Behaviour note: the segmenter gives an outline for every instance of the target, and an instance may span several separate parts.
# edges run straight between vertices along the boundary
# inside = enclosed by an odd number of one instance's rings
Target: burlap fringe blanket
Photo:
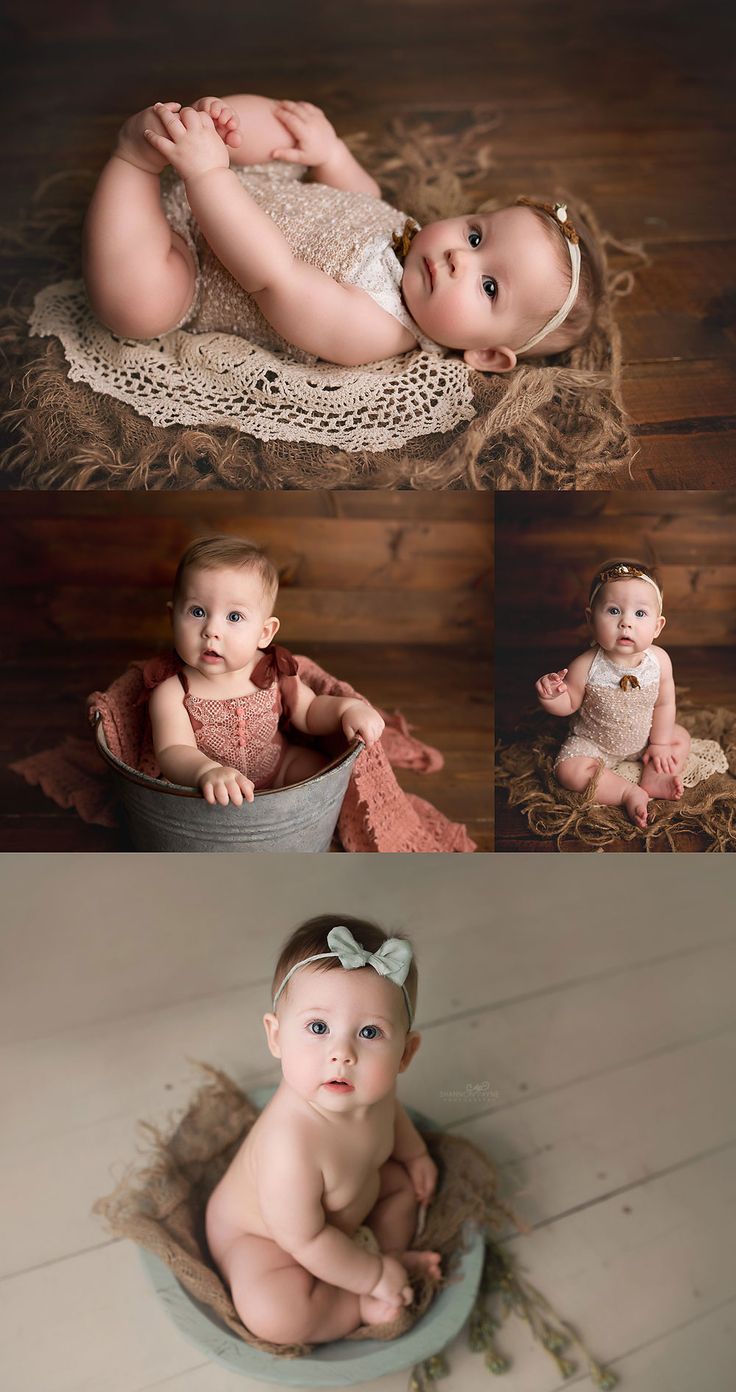
[[[204,1212],[208,1199],[259,1113],[256,1108],[227,1075],[202,1063],[206,1077],[182,1119],[169,1133],[147,1123],[140,1126],[150,1155],[142,1167],[128,1169],[112,1193],[96,1202],[93,1209],[116,1237],[127,1238],[150,1251],[172,1271],[183,1288],[246,1343],[279,1357],[295,1358],[310,1351],[307,1345],[278,1345],[256,1338],[242,1323],[207,1249],[204,1233]],[[542,1295],[521,1275],[520,1268],[492,1234],[510,1221],[520,1226],[513,1213],[498,1197],[496,1174],[486,1155],[468,1141],[442,1133],[428,1133],[424,1137],[441,1173],[437,1194],[428,1211],[421,1245],[443,1254],[443,1282],[451,1281],[464,1242],[463,1225],[476,1224],[485,1235],[486,1259],[479,1297],[471,1316],[469,1333],[472,1350],[484,1353],[490,1372],[501,1372],[509,1365],[495,1344],[497,1323],[486,1306],[493,1296],[499,1301],[504,1315],[515,1312],[529,1322],[534,1333],[555,1360],[563,1377],[576,1370],[567,1350],[575,1349],[584,1359],[594,1384],[605,1391],[614,1387],[617,1378],[593,1359],[572,1328],[559,1318]],[[413,1275],[414,1303],[390,1324],[358,1328],[350,1339],[393,1339],[415,1324],[427,1310],[437,1289],[428,1277]],[[437,1356],[414,1370],[411,1386],[422,1392],[447,1370],[443,1358]]]
[[[1,389],[10,407],[1,418],[10,442],[0,464],[16,487],[49,489],[278,488],[566,489],[599,487],[602,475],[631,464],[632,448],[620,396],[620,342],[613,311],[616,298],[632,290],[633,271],[607,268],[606,247],[638,262],[646,259],[639,247],[625,247],[602,234],[586,208],[594,236],[598,239],[608,287],[587,343],[550,362],[538,359],[506,376],[472,375],[476,417],[447,434],[421,437],[395,452],[349,452],[314,445],[258,441],[227,428],[158,428],[124,404],[68,379],[68,368],[58,339],[29,339],[27,320],[35,291],[58,277],[79,276],[80,224],[96,178],[89,170],[52,175],[38,190],[31,215],[23,225],[5,229],[0,242],[4,278],[11,290],[6,308],[0,313]],[[427,121],[392,120],[380,142],[358,133],[348,141],[379,180],[386,195],[421,220],[504,204],[504,198],[483,201],[492,164],[489,137],[494,123],[471,109],[461,130],[443,131]]]
[[[337,835],[345,852],[472,852],[476,848],[464,825],[451,822],[427,800],[401,790],[392,767],[402,767],[429,774],[444,766],[441,752],[415,738],[402,714],[383,712],[387,726],[379,743],[359,755],[339,814]],[[32,755],[9,766],[63,808],[73,807],[84,821],[115,828],[121,822],[107,766],[103,764],[90,735],[85,741],[72,733],[59,746]],[[147,704],[147,690],[176,670],[172,658],[168,655],[133,664],[104,692],[95,692],[87,699],[90,712],[99,711],[109,751],[130,767],[153,777],[161,777],[154,753]],[[307,657],[296,656],[300,677],[319,694],[359,696],[350,685],[331,676]],[[330,758],[341,751],[328,749]]]
[[[591,850],[603,850],[616,841],[641,842],[647,852],[664,846],[672,852],[681,848],[682,837],[694,836],[705,842],[704,850],[715,852],[736,851],[736,713],[723,708],[706,709],[678,700],[678,721],[696,738],[716,740],[728,759],[729,773],[717,774],[693,788],[686,788],[681,801],[653,800],[646,830],[633,825],[621,808],[601,806],[594,802],[594,785],[580,795],[560,787],[552,768],[560,747],[560,721],[538,709],[521,720],[512,743],[499,742],[497,754],[496,787],[508,789],[509,806],[520,808],[535,836],[555,839],[559,850],[567,839],[575,839]]]

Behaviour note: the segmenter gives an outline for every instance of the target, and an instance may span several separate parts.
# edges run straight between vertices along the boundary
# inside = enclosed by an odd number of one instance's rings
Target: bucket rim
[[[100,710],[94,710],[92,718],[96,747],[99,754],[112,770],[129,782],[166,795],[201,800],[202,794],[198,788],[170,783],[143,773],[131,767],[112,753],[107,743]],[[254,792],[254,798],[271,797],[316,782],[355,758],[365,747],[363,739],[356,736],[350,742],[347,749],[315,774],[306,779],[278,788],[261,789]]]

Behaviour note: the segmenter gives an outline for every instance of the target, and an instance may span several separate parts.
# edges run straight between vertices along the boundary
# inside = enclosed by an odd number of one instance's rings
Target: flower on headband
[[[517,204],[527,206],[543,212],[550,216],[556,223],[567,239],[576,246],[579,242],[579,236],[568,216],[567,205],[561,202],[549,203],[540,203],[521,195],[517,200]]]

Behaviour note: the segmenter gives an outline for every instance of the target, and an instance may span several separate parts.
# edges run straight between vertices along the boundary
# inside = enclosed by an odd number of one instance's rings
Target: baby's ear
[[[512,370],[517,364],[516,352],[505,346],[495,348],[468,350],[462,355],[467,365],[476,370],[481,371],[503,373]]]
[[[280,620],[275,616],[271,616],[265,622],[258,643],[258,648],[264,648],[268,647],[275,637],[280,627]]]
[[[263,1021],[269,1050],[275,1058],[281,1058],[281,1054],[278,1036],[279,1034],[279,1022],[277,1016],[273,1013],[268,1013],[263,1017]]]
[[[170,624],[173,624],[173,603],[170,599],[166,604]]]
[[[666,619],[664,615],[660,615],[655,633],[655,637],[658,637],[662,631],[666,623]]]
[[[408,1067],[419,1047],[421,1042],[421,1034],[415,1031],[410,1031],[406,1038],[404,1051],[399,1066],[399,1072],[403,1072]]]

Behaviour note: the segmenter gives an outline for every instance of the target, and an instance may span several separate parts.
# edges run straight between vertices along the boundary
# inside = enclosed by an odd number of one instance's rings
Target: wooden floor
[[[133,0],[125,8],[77,3],[29,8],[14,0],[5,6],[8,66],[0,166],[10,219],[26,207],[41,178],[101,166],[119,120],[156,97],[191,98],[203,91],[252,90],[300,96],[325,105],[342,130],[379,129],[389,115],[454,124],[469,107],[498,119],[493,141],[496,162],[478,193],[515,195],[561,186],[590,201],[603,225],[617,238],[644,241],[651,260],[630,297],[620,301],[625,405],[638,430],[638,454],[629,475],[608,480],[616,488],[718,488],[734,479],[734,225],[733,106],[726,98],[733,80],[733,9],[718,0],[703,0],[695,12],[688,0],[605,0],[554,5],[545,0],[452,0],[374,0],[360,7],[324,0],[314,7],[281,0],[276,23],[270,6],[223,9],[213,24],[203,24],[201,6],[190,0],[161,8]],[[21,256],[19,275],[38,274]]]
[[[707,708],[716,707],[736,709],[736,652],[731,648],[676,648],[670,649],[678,691],[691,703]],[[534,683],[545,670],[557,670],[559,650],[534,654],[499,648],[496,654],[496,738],[506,742],[511,742],[520,712],[535,707]],[[558,852],[555,840],[544,840],[531,833],[526,819],[517,808],[509,809],[506,790],[499,788],[496,792],[496,850],[515,852]],[[606,852],[644,853],[640,843],[621,840],[606,847]],[[699,851],[707,849],[694,838],[682,838],[680,850]],[[590,848],[568,839],[562,848],[565,853],[587,852]],[[560,721],[561,738],[566,722]]]
[[[728,864],[714,857],[632,865],[624,891],[606,863],[580,861],[574,880],[560,861],[549,861],[544,879],[524,877],[511,857],[332,857],[329,900],[411,933],[419,959],[421,1050],[400,1084],[401,1099],[482,1147],[498,1166],[502,1191],[531,1225],[529,1236],[505,1236],[527,1274],[620,1376],[621,1392],[726,1392],[736,1363],[736,1246],[731,1238],[736,1200],[736,1120],[734,1113],[736,935]],[[46,857],[12,860],[3,863],[5,909],[0,1004],[3,1139],[0,1334],[4,1392],[253,1392],[265,1386],[212,1365],[181,1336],[153,1295],[133,1246],[110,1238],[89,1210],[137,1155],[136,1121],[164,1124],[195,1088],[194,1058],[223,1068],[245,1087],[276,1079],[261,1027],[276,946],[300,918],[327,908],[321,859],[299,858],[298,874],[271,876],[271,863],[256,863],[244,904],[242,868],[228,856],[206,862],[158,857]],[[502,1382],[506,1392],[562,1392],[563,1384],[549,1357],[532,1347],[527,1327],[511,1323],[498,1338],[515,1363]],[[490,1375],[461,1334],[449,1351],[448,1392],[488,1392]],[[406,1392],[404,1374],[371,1383],[371,1392]],[[591,1388],[579,1374],[563,1387]]]
[[[419,738],[440,749],[446,761],[442,771],[429,776],[397,769],[400,786],[432,802],[453,821],[464,822],[482,852],[493,848],[492,801],[492,705],[490,661],[460,648],[412,647],[366,644],[310,644],[307,655],[351,684],[381,707],[401,710]],[[84,700],[90,691],[104,689],[132,660],[141,656],[141,647],[111,642],[73,645],[45,640],[35,652],[26,651],[5,665],[0,722],[0,851],[98,851],[131,849],[126,833],[83,823],[74,812],[61,809],[6,768],[11,761],[58,744],[70,732],[85,737]]]

